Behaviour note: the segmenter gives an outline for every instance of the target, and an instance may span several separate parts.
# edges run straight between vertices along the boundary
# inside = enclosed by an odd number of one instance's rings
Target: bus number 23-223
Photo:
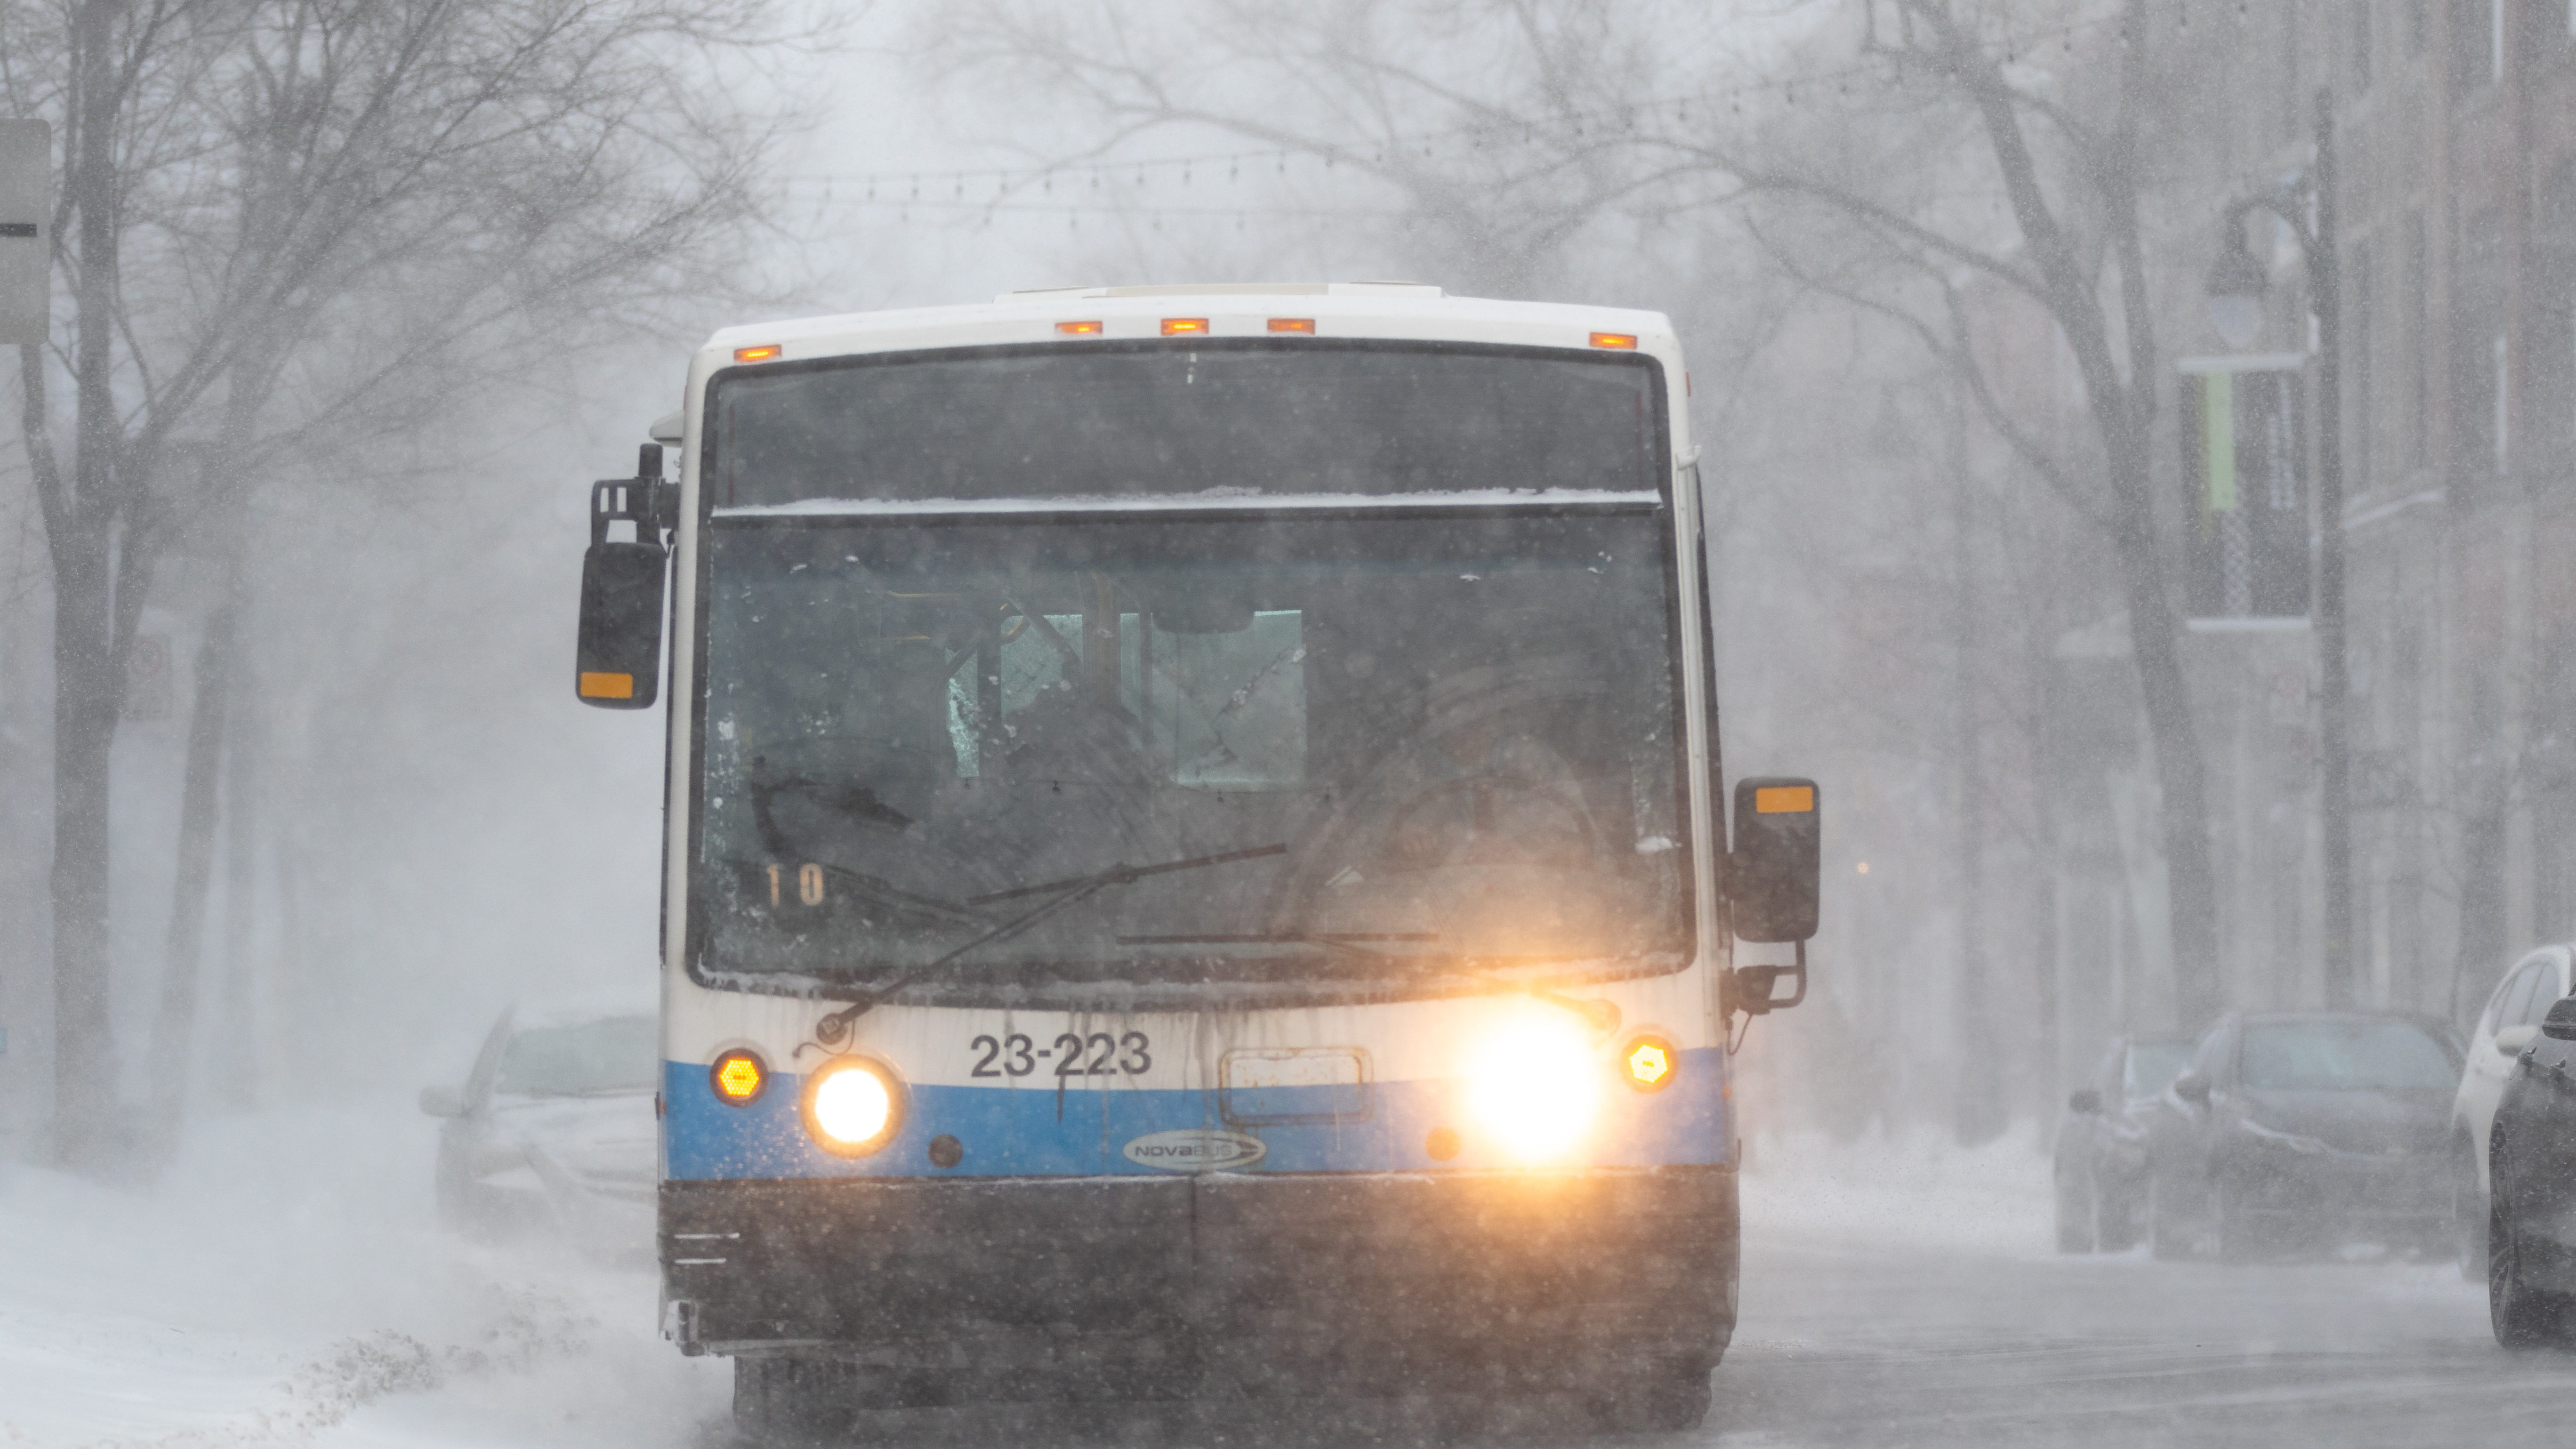
[[[998,1039],[991,1035],[977,1035],[969,1046],[980,1054],[971,1071],[973,1078],[1024,1077],[1035,1071],[1040,1061],[1051,1061],[1053,1075],[1059,1077],[1145,1073],[1152,1067],[1149,1038],[1143,1033],[1130,1031],[1114,1039],[1107,1033],[1093,1033],[1086,1037],[1072,1033],[1059,1034],[1048,1048],[1036,1050],[1033,1038],[1015,1033]]]

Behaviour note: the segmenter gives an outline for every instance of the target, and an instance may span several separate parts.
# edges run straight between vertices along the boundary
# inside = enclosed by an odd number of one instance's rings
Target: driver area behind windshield
[[[902,977],[916,991],[988,1000],[1002,988],[1401,987],[1469,973],[1622,974],[1676,968],[1688,955],[1687,879],[1662,514],[1635,506],[1549,514],[822,522],[717,524],[707,535],[709,593],[692,955],[701,972],[794,975],[857,988]],[[1057,892],[1084,892],[1030,927],[947,958]],[[1086,888],[1105,871],[1209,861]]]

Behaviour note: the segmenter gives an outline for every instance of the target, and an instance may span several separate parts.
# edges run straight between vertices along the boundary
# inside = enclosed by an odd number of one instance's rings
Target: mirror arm
[[[1784,1001],[1766,1000],[1766,1012],[1793,1008],[1803,1003],[1808,991],[1808,972],[1805,940],[1794,942],[1794,962],[1790,971],[1795,976],[1796,986],[1792,996]]]
[[[1728,968],[1725,989],[1726,1015],[1741,1012],[1749,1018],[1795,1007],[1804,1001],[1809,987],[1805,940],[1794,942],[1794,963],[1787,966],[1772,964]],[[1793,994],[1787,1000],[1773,1000],[1771,994],[1776,982],[1785,975],[1794,977],[1796,984]],[[1759,997],[1750,995],[1739,988],[1754,979],[1762,983]]]
[[[593,484],[590,514],[591,543],[595,546],[606,543],[609,525],[619,520],[635,524],[637,542],[660,545],[665,532],[675,530],[679,521],[679,485],[663,478],[663,450],[659,444],[640,445],[637,475],[631,478],[599,480]]]

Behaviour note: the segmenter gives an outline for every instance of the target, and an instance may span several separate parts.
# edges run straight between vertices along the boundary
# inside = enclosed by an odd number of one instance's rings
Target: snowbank
[[[654,1288],[648,1264],[606,1265],[542,1244],[507,1251],[466,1244],[435,1229],[430,1199],[435,1127],[407,1103],[386,1100],[205,1123],[150,1195],[121,1193],[48,1171],[17,1167],[0,1179],[0,1398],[0,1446],[166,1446],[171,1449],[511,1440],[574,1446],[686,1441],[725,1414],[722,1365],[682,1359],[654,1336]],[[419,1394],[446,1385],[471,1392]]]
[[[1960,1149],[1934,1130],[1873,1135],[1839,1144],[1821,1133],[1787,1133],[1748,1141],[1741,1185],[1745,1231],[1748,1241],[1922,1246],[1947,1251],[2018,1257],[2053,1257],[2050,1157],[2023,1130],[1975,1149]]]

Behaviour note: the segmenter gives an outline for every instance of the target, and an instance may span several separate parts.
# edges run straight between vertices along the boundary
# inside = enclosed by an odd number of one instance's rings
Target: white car
[[[2490,1132],[2498,1104],[2517,1058],[2537,1035],[2539,1024],[2553,1002],[2576,992],[2576,951],[2563,944],[2536,948],[2514,964],[2491,995],[2472,1033],[2452,1114],[2457,1180],[2460,1192],[2459,1217],[2462,1275],[2478,1282],[2486,1279]]]
[[[657,1175],[658,1022],[651,1006],[622,1001],[580,1001],[514,1006],[498,1019],[462,1086],[424,1089],[421,1110],[443,1120],[436,1175],[439,1217],[450,1228],[495,1238],[548,1229],[567,1240],[612,1256],[650,1251]]]

